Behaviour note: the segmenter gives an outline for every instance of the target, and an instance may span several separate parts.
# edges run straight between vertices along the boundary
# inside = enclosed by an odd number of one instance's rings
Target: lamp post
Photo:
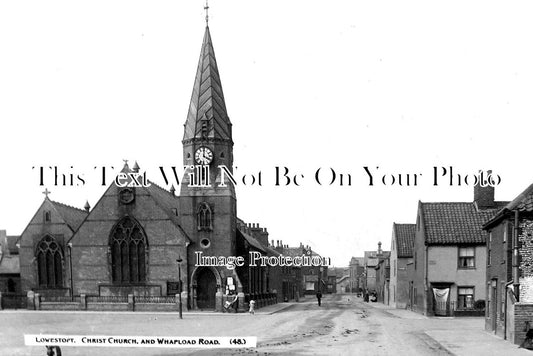
[[[181,271],[181,264],[183,260],[182,261],[181,257],[180,255],[176,261],[178,264],[178,275],[179,285],[178,289],[179,295],[179,318],[182,319],[182,303],[181,294],[182,290]]]
[[[72,244],[70,241],[68,244],[67,242],[69,261],[69,265],[70,283],[70,287],[71,301],[74,301],[73,288],[72,263]]]

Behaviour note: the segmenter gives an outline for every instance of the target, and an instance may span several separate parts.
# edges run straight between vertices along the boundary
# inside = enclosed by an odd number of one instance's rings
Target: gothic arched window
[[[212,230],[212,212],[210,207],[207,203],[203,202],[204,203],[200,203],[197,214],[197,222],[198,230]]]
[[[36,256],[38,271],[38,282],[40,287],[49,288],[54,288],[63,287],[63,273],[62,269],[63,259],[63,253],[61,248],[54,238],[48,235],[41,239],[37,247]]]
[[[142,228],[139,223],[132,218],[126,216],[116,224],[111,233],[110,239],[110,243],[112,271],[112,282],[120,284],[127,284],[144,283],[146,280],[146,268],[145,255],[147,244],[147,240]]]

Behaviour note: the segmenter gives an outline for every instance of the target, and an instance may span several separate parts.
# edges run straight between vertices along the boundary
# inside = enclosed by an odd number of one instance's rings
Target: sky
[[[365,250],[376,250],[378,240],[389,250],[393,223],[415,223],[418,201],[472,201],[476,172],[490,170],[502,180],[496,188],[496,200],[511,200],[533,182],[533,167],[530,163],[533,71],[531,4],[526,1],[346,1],[214,0],[209,3],[209,23],[229,116],[233,124],[234,160],[237,183],[238,215],[245,221],[267,227],[271,238],[295,247],[301,242],[331,260],[335,266],[346,266],[352,256],[362,256]],[[51,190],[50,199],[82,208],[87,200],[93,207],[105,190],[98,175],[102,166],[121,168],[124,160],[137,161],[152,181],[164,186],[158,167],[182,167],[182,136],[205,27],[204,1],[36,1],[0,2],[0,188],[0,227],[10,235],[20,234],[44,199],[44,188]],[[275,184],[276,168],[304,178]],[[55,186],[51,167],[58,167],[58,172],[76,180]],[[40,186],[39,167],[45,167],[45,184]],[[249,183],[261,173],[262,185]],[[322,186],[314,179],[318,169]],[[373,175],[372,186],[365,168]],[[333,170],[337,179],[330,185]]]

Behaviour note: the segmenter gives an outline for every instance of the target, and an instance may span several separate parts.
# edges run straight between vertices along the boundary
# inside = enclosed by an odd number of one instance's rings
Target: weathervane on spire
[[[204,9],[206,14],[205,19],[206,21],[206,25],[208,25],[209,18],[208,11],[209,9],[208,0],[206,0],[206,5],[205,3]]]

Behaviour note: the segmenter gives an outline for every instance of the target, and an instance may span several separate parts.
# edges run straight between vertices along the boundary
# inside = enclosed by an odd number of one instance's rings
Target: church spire
[[[202,140],[220,140],[232,142],[231,123],[227,114],[225,102],[220,78],[210,33],[207,23],[207,11],[208,7],[206,3],[206,26],[191,99],[184,132],[183,144],[195,139]]]

